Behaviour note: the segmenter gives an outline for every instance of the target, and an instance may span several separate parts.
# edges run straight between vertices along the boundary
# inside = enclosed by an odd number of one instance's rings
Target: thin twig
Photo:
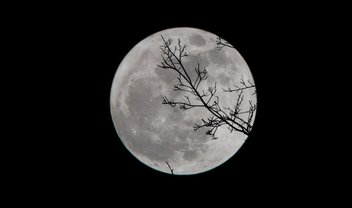
[[[220,50],[224,47],[234,48],[231,44],[224,40],[219,37],[217,37],[216,42],[218,51],[219,50]]]
[[[172,175],[174,175],[174,168],[173,170],[168,162],[167,160],[166,163],[171,172]]]

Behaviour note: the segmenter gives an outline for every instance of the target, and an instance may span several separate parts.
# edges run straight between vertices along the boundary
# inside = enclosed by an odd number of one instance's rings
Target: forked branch
[[[240,82],[241,86],[234,88],[223,89],[223,92],[232,92],[239,93],[234,108],[224,108],[220,105],[220,101],[217,95],[217,86],[216,82],[211,86],[206,89],[201,89],[201,83],[208,79],[208,72],[206,67],[201,67],[200,62],[195,66],[194,70],[196,77],[192,79],[189,75],[189,69],[186,69],[182,62],[184,57],[188,56],[186,51],[187,45],[183,45],[179,38],[176,45],[172,47],[173,39],[166,39],[162,36],[161,36],[163,43],[160,47],[161,51],[161,63],[157,66],[163,69],[175,71],[177,74],[177,80],[174,86],[174,91],[180,91],[185,92],[184,99],[174,101],[165,96],[163,96],[162,104],[166,104],[172,107],[178,106],[181,110],[185,111],[194,108],[204,108],[212,114],[209,118],[201,119],[201,123],[195,124],[193,128],[196,131],[202,128],[207,128],[206,135],[210,135],[212,139],[217,139],[216,133],[219,128],[224,125],[232,132],[233,131],[241,132],[248,135],[252,127],[251,124],[256,107],[256,105],[250,104],[250,108],[244,111],[241,109],[244,98],[243,91],[255,87],[250,81],[244,82],[243,77]],[[234,48],[228,43],[219,38],[217,39],[218,49],[225,47],[225,46]],[[243,114],[248,114],[246,121]],[[171,169],[167,161],[167,163],[171,171]]]
[[[231,44],[224,40],[219,37],[217,37],[216,42],[218,51],[219,50],[220,50],[224,47],[234,48]]]

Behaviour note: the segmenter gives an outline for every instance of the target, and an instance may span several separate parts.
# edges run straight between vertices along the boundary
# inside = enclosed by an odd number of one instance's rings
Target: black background
[[[294,55],[293,51],[299,50],[295,37],[287,33],[296,33],[296,37],[300,35],[295,29],[269,20],[250,19],[242,18],[236,19],[230,15],[214,19],[198,17],[192,20],[190,17],[180,20],[176,18],[166,20],[162,17],[149,18],[144,16],[138,17],[134,20],[122,18],[115,21],[109,16],[94,23],[83,19],[84,29],[77,38],[79,54],[83,50],[84,56],[77,54],[83,61],[77,68],[70,69],[73,76],[72,83],[77,91],[69,94],[74,97],[75,103],[69,103],[73,108],[71,113],[76,114],[72,129],[77,134],[72,137],[75,146],[72,150],[74,164],[67,158],[74,171],[72,177],[89,181],[88,185],[95,184],[110,187],[116,189],[134,184],[139,188],[152,191],[163,192],[169,189],[176,189],[180,188],[187,192],[193,189],[201,191],[203,186],[218,189],[223,186],[248,191],[252,189],[263,191],[269,186],[278,189],[285,189],[295,184],[308,174],[302,172],[302,167],[308,164],[300,162],[301,156],[297,154],[297,149],[302,149],[300,140],[305,138],[288,120],[294,117],[296,112],[291,102],[292,94],[290,83],[297,87],[295,79],[298,75],[292,65],[299,65],[289,56]],[[120,62],[126,54],[134,45],[147,36],[163,29],[181,26],[196,27],[215,33],[232,43],[243,56],[251,68],[258,90],[258,113],[254,130],[246,143],[232,159],[218,168],[200,175],[190,176],[170,176],[151,169],[142,164],[129,153],[119,140],[112,123],[109,106],[110,89],[113,77]],[[301,61],[305,57],[298,57],[293,59]],[[125,185],[126,180],[131,182]],[[76,170],[79,174],[75,175]]]
[[[26,174],[23,181],[31,183],[27,187],[35,186],[55,197],[79,199],[102,197],[108,201],[121,200],[130,195],[137,197],[149,195],[152,202],[164,197],[170,201],[188,199],[204,201],[230,196],[222,201],[234,201],[245,196],[252,196],[262,202],[278,202],[277,199],[294,202],[314,199],[312,193],[324,193],[326,187],[334,183],[326,173],[331,171],[330,155],[324,149],[329,134],[323,130],[327,125],[315,124],[317,120],[324,119],[320,96],[330,92],[321,90],[321,84],[325,84],[327,62],[321,65],[325,50],[331,43],[326,40],[328,31],[336,27],[325,10],[308,7],[293,7],[283,6],[279,9],[266,5],[270,9],[260,9],[215,3],[207,7],[183,5],[170,6],[161,4],[161,9],[148,5],[151,10],[143,5],[120,5],[112,8],[89,5],[51,7],[18,20],[21,26],[17,41],[25,46],[23,53],[31,55],[27,62],[31,65],[24,73],[24,80],[27,76],[36,76],[26,87],[29,103],[25,109],[31,109],[26,121],[26,135],[29,131],[34,138],[19,145],[29,153],[24,156],[19,156]],[[230,42],[242,55],[251,69],[257,87],[258,109],[253,130],[241,149],[227,162],[215,169],[201,174],[189,176],[173,176],[156,171],[139,162],[122,144],[114,128],[110,113],[110,89],[118,65],[132,47],[147,36],[164,29],[174,27],[195,27],[211,32]]]

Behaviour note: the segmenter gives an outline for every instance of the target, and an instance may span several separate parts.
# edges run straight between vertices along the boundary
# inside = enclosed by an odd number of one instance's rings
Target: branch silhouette
[[[163,96],[162,104],[170,105],[172,108],[177,106],[184,111],[194,108],[204,108],[212,114],[209,118],[201,119],[201,123],[197,123],[193,126],[194,132],[202,128],[207,128],[206,135],[210,135],[212,139],[217,139],[216,134],[218,128],[224,125],[232,132],[234,131],[241,132],[248,135],[252,128],[252,119],[257,106],[250,103],[250,108],[245,111],[242,110],[241,105],[244,99],[243,90],[255,87],[252,83],[248,81],[248,84],[242,80],[241,81],[242,87],[223,89],[223,92],[234,92],[238,94],[236,103],[233,108],[223,108],[220,104],[219,98],[216,94],[217,90],[216,82],[205,90],[200,88],[201,83],[208,78],[208,72],[206,67],[201,67],[199,62],[194,69],[196,76],[195,78],[191,78],[189,74],[189,69],[186,69],[183,63],[183,58],[188,56],[186,51],[187,45],[181,43],[180,38],[174,46],[172,46],[173,40],[171,39],[166,39],[161,35],[163,43],[160,47],[162,60],[158,67],[167,70],[175,71],[177,74],[177,82],[174,86],[174,91],[180,91],[185,92],[184,99],[174,101],[165,96]],[[218,47],[219,51],[223,47],[227,46],[227,42],[223,43],[222,47]],[[245,120],[243,114],[249,114]]]
[[[241,86],[240,87],[236,85],[233,86],[236,88],[230,88],[226,89],[222,88],[223,91],[226,92],[240,92],[247,89],[253,88],[255,89],[255,85],[249,80],[247,80],[247,84],[244,80],[242,74],[241,76],[240,82]],[[255,91],[251,94],[253,95],[256,94],[256,91]]]
[[[220,50],[224,47],[234,48],[231,44],[224,40],[219,37],[217,37],[216,42],[218,51],[219,50]]]
[[[174,168],[173,170],[168,162],[167,160],[166,163],[168,167],[169,168],[172,175],[174,175]]]

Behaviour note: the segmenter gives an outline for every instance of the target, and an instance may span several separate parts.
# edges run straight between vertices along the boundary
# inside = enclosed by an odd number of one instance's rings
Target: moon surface
[[[195,108],[184,111],[177,107],[162,104],[162,97],[166,96],[175,100],[184,98],[185,92],[174,91],[174,85],[177,81],[177,76],[174,72],[157,67],[162,62],[160,46],[163,44],[161,35],[166,39],[173,38],[173,46],[179,38],[182,44],[186,44],[188,56],[183,58],[184,66],[192,72],[199,62],[201,67],[206,67],[208,71],[208,79],[203,82],[204,89],[217,83],[217,92],[221,105],[225,107],[234,107],[237,97],[236,93],[223,93],[222,88],[227,89],[239,83],[242,78],[254,82],[250,69],[243,58],[235,48],[225,47],[220,50],[217,49],[216,40],[218,36],[203,30],[192,28],[173,28],[158,32],[147,37],[132,48],[119,65],[112,84],[110,100],[111,113],[114,125],[118,135],[124,145],[139,161],[156,170],[172,174],[166,162],[172,167],[174,174],[181,175],[198,174],[212,169],[222,164],[234,155],[246,140],[248,135],[236,131],[230,132],[228,128],[224,125],[218,128],[216,135],[219,139],[213,140],[205,133],[207,129],[203,128],[195,132],[192,127],[196,123],[201,123],[201,119],[206,119],[210,114],[205,108]],[[249,108],[249,101],[256,103],[256,96],[251,90],[244,91],[243,109]]]

